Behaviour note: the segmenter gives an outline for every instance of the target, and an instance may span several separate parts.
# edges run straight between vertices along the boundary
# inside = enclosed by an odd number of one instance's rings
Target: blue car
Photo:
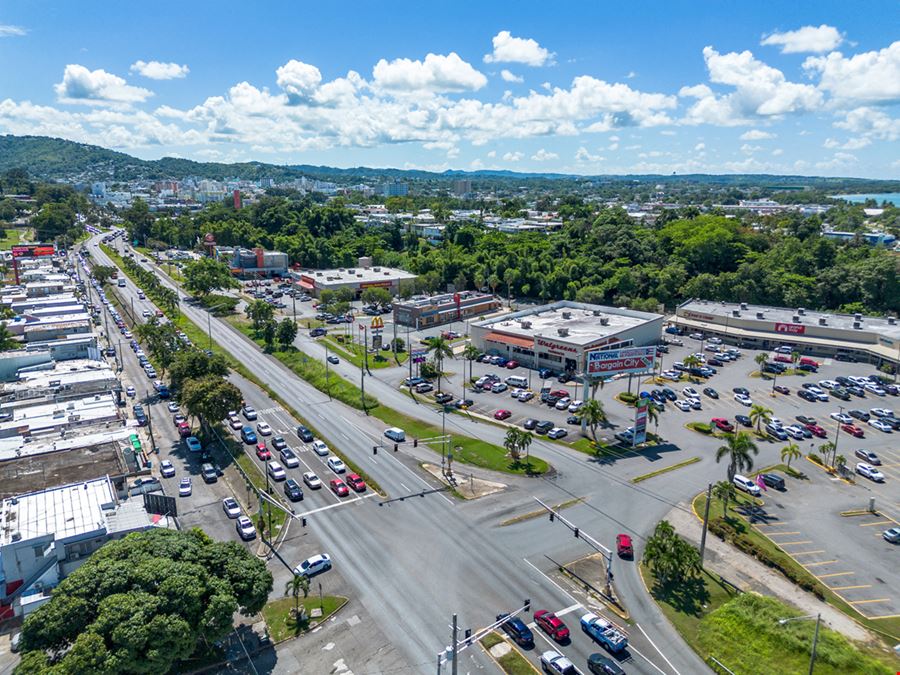
[[[199,452],[202,450],[202,446],[198,438],[194,436],[190,436],[185,439],[185,443],[187,447],[190,452]]]
[[[241,433],[241,437],[244,443],[248,445],[255,445],[257,442],[257,436],[255,432],[251,426],[243,426]]]

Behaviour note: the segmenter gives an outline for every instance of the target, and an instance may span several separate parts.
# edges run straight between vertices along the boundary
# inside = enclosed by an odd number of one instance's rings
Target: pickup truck
[[[626,633],[609,621],[593,613],[589,613],[582,616],[580,622],[583,631],[605,648],[612,653],[618,653],[624,650],[628,644],[628,639]]]

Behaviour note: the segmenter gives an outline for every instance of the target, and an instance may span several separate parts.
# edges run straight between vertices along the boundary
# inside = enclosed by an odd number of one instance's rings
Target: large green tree
[[[154,318],[137,326],[135,332],[138,338],[144,345],[155,363],[164,371],[168,370],[178,351],[183,345],[178,335],[175,325],[170,322],[160,322]]]
[[[239,282],[234,278],[226,264],[205,256],[197,260],[191,261],[185,264],[182,271],[184,278],[183,286],[190,293],[199,296],[207,296],[211,291],[239,287]]]
[[[607,421],[607,417],[602,404],[599,400],[593,398],[588,400],[575,412],[575,416],[586,424],[590,429],[591,434],[595,442],[597,442],[596,429]]]
[[[663,520],[658,523],[653,534],[647,541],[644,552],[644,561],[664,586],[670,582],[679,583],[698,575],[701,570],[700,552],[693,546],[676,534],[669,521]]]
[[[228,412],[240,408],[243,397],[241,391],[232,383],[218,376],[212,375],[202,377],[186,381],[178,397],[190,416],[197,417],[205,424],[218,420],[224,419]]]
[[[169,375],[172,386],[176,391],[180,390],[185,382],[210,375],[224,377],[228,372],[228,366],[223,356],[219,354],[208,355],[205,351],[195,348],[181,350],[176,353],[169,367]]]
[[[273,579],[265,564],[237,542],[216,542],[197,529],[185,532],[153,528],[106,544],[56,587],[50,600],[27,618],[22,627],[22,659],[15,671],[18,675],[53,673],[167,673],[205,644],[216,642],[232,630],[235,612],[249,616],[260,611],[273,587]]]
[[[276,334],[276,338],[282,349],[287,349],[292,346],[295,339],[298,333],[298,326],[296,322],[291,319],[284,319],[278,323]]]
[[[246,305],[245,312],[252,323],[254,329],[257,333],[261,331],[265,324],[273,319],[275,313],[275,309],[271,304],[257,298]]]

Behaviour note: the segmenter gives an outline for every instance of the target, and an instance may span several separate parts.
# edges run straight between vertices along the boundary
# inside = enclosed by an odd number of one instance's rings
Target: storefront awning
[[[299,280],[301,281],[297,282],[300,287],[310,290],[313,290],[315,287],[314,283],[307,281],[303,280]]]
[[[501,334],[496,332],[490,332],[485,336],[485,340],[529,349],[532,349],[534,345],[533,339]]]

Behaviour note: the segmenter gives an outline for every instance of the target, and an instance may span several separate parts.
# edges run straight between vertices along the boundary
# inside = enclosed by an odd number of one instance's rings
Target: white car
[[[327,456],[329,453],[329,447],[322,441],[317,439],[312,442],[312,447],[314,452],[320,456]]]
[[[881,418],[884,417],[894,417],[894,413],[892,409],[878,408],[873,408],[869,410],[873,416]]]
[[[691,387],[684,387],[682,390],[683,396],[691,398],[699,398],[699,395],[695,389]]]
[[[856,376],[849,376],[848,379],[856,385],[862,387],[871,382],[867,378]]]
[[[573,675],[577,672],[573,663],[567,658],[558,652],[550,650],[542,653],[540,658],[541,668],[545,673],[549,673],[553,675]]]
[[[161,461],[160,466],[161,475],[166,478],[174,477],[176,472],[175,468],[172,462],[166,459]]]
[[[317,476],[314,472],[305,472],[302,477],[305,484],[311,489],[320,489],[322,486],[322,482]]]
[[[698,410],[702,409],[702,404],[700,398],[689,397],[685,399],[692,409]]]
[[[236,521],[236,529],[241,539],[246,541],[254,539],[257,533],[253,524],[250,518],[246,516],[239,516]]]
[[[279,451],[281,459],[286,467],[291,468],[295,468],[299,466],[300,462],[298,457],[290,447],[284,447]]]
[[[711,337],[706,341],[711,344],[720,345],[723,343],[722,339],[717,337]]]
[[[181,479],[179,486],[179,496],[184,497],[190,496],[192,493],[192,483],[190,477],[186,477]]]
[[[879,419],[873,419],[869,421],[870,426],[879,430],[886,433],[891,433],[893,429],[892,425],[889,424]]]
[[[519,388],[515,388],[510,390],[510,394],[512,398],[518,398],[524,390],[525,389]]]
[[[346,466],[344,462],[338,457],[333,456],[328,458],[327,465],[333,472],[338,474],[346,472]]]
[[[272,479],[276,481],[282,481],[287,478],[286,471],[278,462],[271,460],[267,462],[267,470]]]
[[[167,404],[167,408],[169,412],[176,413],[179,411],[179,404],[173,401],[171,401]]]
[[[528,390],[524,390],[518,395],[518,400],[522,402],[526,402],[534,398],[534,393]]]
[[[885,390],[877,384],[869,382],[864,385],[864,389],[869,392],[879,396],[885,396]]]
[[[242,420],[236,415],[234,415],[229,418],[229,426],[234,430],[239,431],[244,427]]]
[[[681,410],[688,413],[691,409],[691,404],[686,400],[679,399],[674,401],[674,405]]]
[[[841,424],[853,424],[853,418],[848,414],[840,412],[834,412],[830,414],[831,418],[835,420]]]
[[[787,427],[783,427],[783,430],[792,438],[796,440],[804,440],[806,436],[803,429],[802,429],[797,425],[792,425]]]
[[[751,398],[747,395],[741,394],[734,394],[734,400],[741,404],[745,406],[752,406],[753,403]]]
[[[884,476],[877,468],[867,463],[861,462],[856,464],[856,473],[870,479],[875,482],[884,482]]]
[[[152,312],[150,310],[146,309],[145,308],[142,312],[142,316],[145,318],[148,318],[152,316]]]
[[[225,513],[229,519],[238,518],[241,514],[241,508],[237,501],[231,497],[227,497],[222,500],[222,506]]]
[[[495,382],[491,387],[491,391],[494,393],[501,393],[508,389],[508,385],[502,382]]]
[[[264,436],[272,435],[272,428],[268,423],[264,422],[259,422],[257,425],[257,433]]]
[[[559,399],[555,405],[556,410],[566,410],[571,403],[571,399],[568,397],[564,397]]]
[[[568,407],[568,412],[574,414],[584,406],[584,401],[578,400],[572,402]]]
[[[293,569],[294,575],[309,577],[313,576],[331,569],[332,565],[330,558],[327,554],[318,554],[303,561]]]
[[[554,439],[558,439],[563,437],[567,435],[567,430],[563,428],[555,427],[549,430],[547,434],[548,438]]]
[[[831,390],[839,387],[841,385],[837,382],[832,380],[823,380],[818,383],[823,389]]]
[[[126,396],[128,397],[132,397],[132,398],[136,396],[136,391],[134,387],[130,385],[126,387]]]

